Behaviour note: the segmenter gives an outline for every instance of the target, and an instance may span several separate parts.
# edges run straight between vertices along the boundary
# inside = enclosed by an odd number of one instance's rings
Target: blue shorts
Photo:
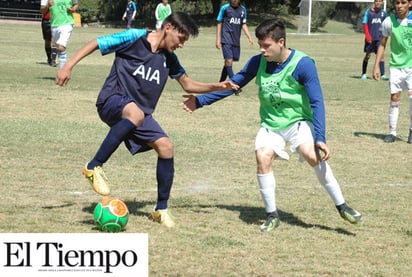
[[[132,20],[134,20],[130,17],[131,18],[127,18],[127,26],[132,26]]]
[[[141,126],[135,128],[124,141],[127,148],[132,155],[142,152],[147,151],[153,149],[147,144],[153,142],[163,137],[168,137],[157,121],[150,115],[146,115]],[[111,126],[122,120],[122,114],[124,107],[129,103],[134,101],[127,96],[121,95],[113,95],[106,100],[105,103],[97,106],[98,113],[102,121]]]
[[[222,44],[222,50],[224,59],[227,60],[239,61],[240,55],[240,48],[239,46],[235,46],[228,44]]]
[[[374,53],[376,54],[378,50],[380,44],[380,40],[375,40],[370,43],[366,42],[366,39],[365,41],[364,48],[364,52],[367,53]]]

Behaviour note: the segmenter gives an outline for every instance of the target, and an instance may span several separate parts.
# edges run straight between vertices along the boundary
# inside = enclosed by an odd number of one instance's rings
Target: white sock
[[[271,173],[261,174],[257,174],[257,177],[263,202],[264,202],[266,212],[269,213],[276,211],[275,191],[276,183],[275,178],[273,172],[269,172]]]
[[[394,135],[395,136],[397,135],[396,128],[397,130],[397,125],[399,114],[399,109],[400,101],[392,101],[390,102],[389,113],[389,126],[390,134]]]
[[[60,52],[58,53],[59,61],[59,67],[61,70],[67,61],[67,53],[65,50],[64,52]]]
[[[324,161],[317,165],[313,167],[320,183],[326,190],[332,199],[336,207],[337,206],[342,204],[346,202],[345,201],[339,185],[330,167],[327,162]]]

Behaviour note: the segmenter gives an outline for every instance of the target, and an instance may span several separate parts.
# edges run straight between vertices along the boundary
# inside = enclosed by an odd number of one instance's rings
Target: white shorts
[[[290,142],[290,149],[292,153],[296,152],[299,145],[303,143],[314,143],[313,130],[313,123],[306,121],[300,121],[295,123],[287,128],[281,131],[272,131],[266,128],[261,127],[259,130],[255,140],[255,150],[263,147],[270,148],[275,152],[278,157],[285,160],[289,160],[289,156],[285,149],[286,143]],[[301,156],[301,161],[303,161]]]
[[[396,68],[390,68],[390,81],[389,79],[390,93],[392,94],[400,92],[404,90],[412,91],[412,68],[402,68],[404,69]]]
[[[58,45],[60,45],[66,48],[70,39],[73,29],[74,26],[72,25],[65,25],[57,27],[52,27],[52,37],[54,42]]]
[[[156,21],[156,29],[161,29],[163,21]]]

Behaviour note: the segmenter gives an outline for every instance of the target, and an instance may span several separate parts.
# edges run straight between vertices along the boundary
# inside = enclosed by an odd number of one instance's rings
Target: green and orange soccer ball
[[[109,232],[119,232],[125,229],[126,225],[128,221],[129,213],[128,209],[126,205],[122,200],[110,197],[104,199],[95,206],[94,213],[94,220],[97,227],[100,231]]]

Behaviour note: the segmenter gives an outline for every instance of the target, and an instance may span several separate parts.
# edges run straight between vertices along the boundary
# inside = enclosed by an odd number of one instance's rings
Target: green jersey
[[[273,131],[280,131],[301,120],[305,120],[313,122],[313,115],[308,96],[304,87],[296,81],[292,75],[295,70],[298,63],[302,57],[308,56],[300,51],[295,50],[294,55],[285,67],[279,73],[273,74],[266,73],[267,61],[262,55],[259,67],[256,77],[256,83],[259,87],[259,91],[261,126],[269,129]]]
[[[78,3],[78,1],[76,0],[54,0],[54,5],[49,8],[51,15],[50,24],[51,22],[51,27],[57,27],[65,25],[74,25],[74,21],[73,14],[67,11],[67,9],[72,7],[73,5]]]
[[[390,66],[394,68],[412,68],[412,14],[411,12],[407,18],[407,25],[402,25],[398,22],[397,18],[393,13],[390,17],[392,25],[391,36],[392,38],[390,42],[391,51]]]
[[[155,15],[156,13],[156,19],[157,19],[162,22],[172,13],[170,4],[163,5],[162,3],[159,3],[156,8]]]

